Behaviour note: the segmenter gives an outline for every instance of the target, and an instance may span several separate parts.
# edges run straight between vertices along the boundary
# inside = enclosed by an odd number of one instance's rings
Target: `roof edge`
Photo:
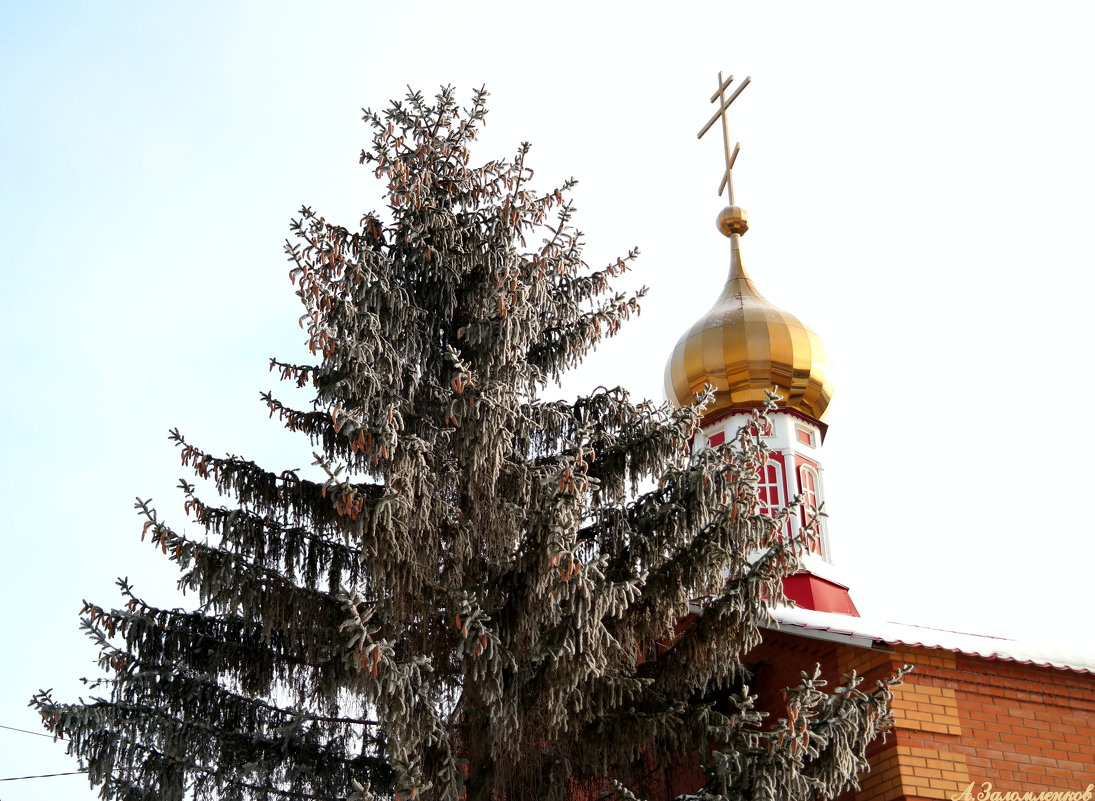
[[[949,651],[988,660],[998,660],[1095,675],[1095,652],[1027,642],[983,635],[956,632],[913,625],[787,606],[777,606],[772,609],[772,616],[777,625],[775,629],[791,634],[817,638],[820,633],[833,635],[820,638],[842,641],[857,645],[865,641],[893,646],[900,645]]]

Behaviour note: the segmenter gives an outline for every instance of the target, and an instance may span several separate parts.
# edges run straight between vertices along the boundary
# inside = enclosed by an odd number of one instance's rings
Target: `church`
[[[794,605],[778,606],[762,644],[747,656],[755,690],[773,711],[781,689],[795,682],[802,666],[818,664],[831,685],[852,670],[872,681],[890,675],[907,663],[915,668],[893,692],[894,727],[885,741],[872,745],[870,772],[861,777],[861,790],[847,795],[849,801],[893,801],[919,799],[953,801],[1038,801],[1040,793],[1061,793],[1041,799],[1093,799],[1095,789],[1095,655],[1068,648],[1045,648],[1006,639],[891,622],[859,612],[853,600],[852,580],[838,573],[831,562],[830,521],[822,516],[801,570],[784,579],[784,594]],[[670,401],[683,406],[710,385],[716,397],[706,408],[696,448],[713,447],[730,440],[773,391],[781,397],[765,437],[770,455],[757,480],[762,506],[775,510],[799,497],[801,503],[785,525],[785,536],[797,537],[825,500],[823,444],[828,430],[823,418],[833,392],[826,353],[817,333],[765,299],[746,270],[741,241],[748,229],[748,214],[734,202],[732,170],[740,148],[729,149],[726,110],[750,81],[747,77],[727,99],[732,79],[719,75],[720,88],[710,99],[720,107],[699,135],[721,119],[726,157],[722,187],[728,190],[729,205],[718,214],[717,228],[729,241],[729,272],[722,294],[677,341],[665,368],[666,393]],[[769,280],[779,272],[771,266],[759,272]]]

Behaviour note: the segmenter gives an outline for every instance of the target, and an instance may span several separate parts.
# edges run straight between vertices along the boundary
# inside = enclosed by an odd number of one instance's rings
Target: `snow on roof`
[[[891,645],[904,645],[946,650],[987,659],[996,659],[1091,674],[1095,674],[1095,651],[1029,643],[989,636],[963,633],[795,607],[779,606],[772,610],[780,630],[868,647],[879,642]]]

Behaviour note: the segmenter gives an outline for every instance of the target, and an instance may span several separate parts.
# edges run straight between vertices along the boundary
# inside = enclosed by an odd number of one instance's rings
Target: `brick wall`
[[[994,789],[1023,791],[1078,790],[1095,781],[1095,675],[952,654],[946,663],[924,661],[926,649],[915,648],[895,652],[896,658],[918,664],[918,669],[901,696],[902,711],[897,734],[898,742],[915,746],[950,750],[966,756],[970,782],[992,782]],[[934,709],[924,693],[942,693]],[[926,710],[932,719],[924,720],[921,711]],[[957,726],[948,725],[956,716]]]
[[[1082,791],[1095,780],[1095,675],[965,656],[935,649],[902,646],[891,649],[869,649],[781,633],[768,635],[755,654],[764,666],[761,694],[773,693],[795,679],[799,666],[818,661],[831,685],[852,669],[872,682],[889,674],[906,662],[916,667],[894,694],[895,729],[884,743],[875,743],[869,753],[872,771],[861,778],[861,791],[848,795],[844,801],[898,801],[903,798],[949,801],[972,784],[974,797],[988,781],[996,792]]]
[[[1083,790],[1095,780],[1095,675],[972,657],[921,647],[898,647],[888,652],[838,645],[837,664],[842,673],[854,669],[871,678],[880,677],[906,662],[916,668],[894,692],[895,730],[886,743],[875,747],[871,755],[872,771],[861,779],[861,791],[853,795],[854,801],[894,801],[898,799],[928,799],[948,801],[974,783],[974,796],[983,789],[982,783],[991,782],[993,790],[1027,792]]]

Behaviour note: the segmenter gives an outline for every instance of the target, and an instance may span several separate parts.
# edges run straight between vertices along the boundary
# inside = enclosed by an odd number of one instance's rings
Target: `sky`
[[[636,245],[643,252],[630,282],[651,287],[642,315],[563,384],[564,395],[607,384],[661,401],[663,364],[678,336],[713,303],[725,281],[729,245],[715,230],[722,156],[716,132],[696,142],[720,70],[754,79],[730,112],[731,136],[743,143],[734,174],[737,200],[751,215],[744,259],[761,292],[820,333],[837,368],[823,459],[832,546],[861,613],[897,621],[1063,644],[1094,651],[1091,589],[1095,370],[1091,368],[1095,130],[1090,101],[1095,62],[1088,40],[1093,11],[1072,2],[766,3],[413,3],[0,3],[0,256],[3,347],[0,594],[5,642],[0,671],[0,726],[38,728],[26,700],[40,686],[74,698],[96,655],[76,626],[83,599],[115,604],[114,578],[128,575],[143,596],[171,604],[174,574],[140,538],[133,497],[152,497],[170,520],[182,521],[178,458],[165,434],[176,425],[195,443],[281,468],[307,466],[308,450],[268,421],[257,394],[277,384],[266,368],[269,357],[305,358],[282,247],[290,217],[304,203],[349,226],[382,203],[379,186],[356,160],[369,137],[360,113],[407,91],[488,86],[492,111],[476,154],[481,160],[512,155],[526,139],[540,189],[576,176],[575,202],[590,264],[607,263]],[[0,778],[72,770],[74,763],[46,738],[0,729]],[[0,783],[1,801],[93,798],[80,776]]]

